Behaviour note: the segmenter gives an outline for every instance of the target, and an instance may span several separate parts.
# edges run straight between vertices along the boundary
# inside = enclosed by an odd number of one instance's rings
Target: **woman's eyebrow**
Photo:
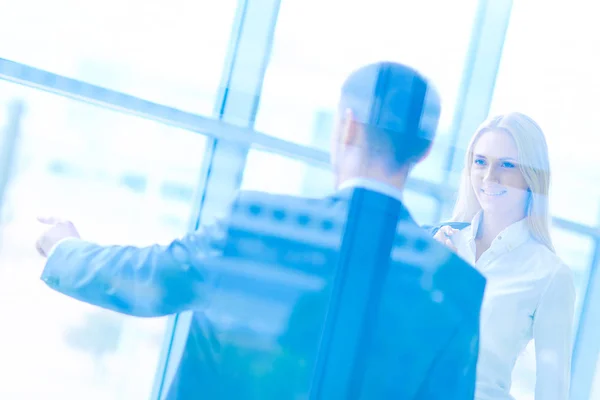
[[[511,157],[502,157],[504,158],[499,158],[500,161],[510,161],[517,162],[517,160]]]
[[[515,163],[520,163],[515,158],[511,157],[500,157],[502,158],[498,158],[495,160],[503,162],[508,161]],[[474,158],[488,159],[487,157],[481,154],[475,153],[473,155]],[[494,159],[494,157],[491,158]]]

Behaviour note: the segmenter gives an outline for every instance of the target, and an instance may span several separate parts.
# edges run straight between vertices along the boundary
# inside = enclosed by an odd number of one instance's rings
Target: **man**
[[[215,290],[228,280],[214,262],[226,256],[228,245],[241,230],[232,227],[239,218],[231,217],[174,241],[170,245],[139,248],[128,246],[101,246],[82,240],[72,223],[52,218],[40,221],[51,226],[37,241],[37,251],[48,257],[42,279],[52,288],[74,298],[122,313],[151,317],[194,310],[194,319],[177,373],[168,392],[168,399],[223,398],[288,398],[309,395],[312,399],[360,398],[473,399],[478,343],[479,313],[485,282],[483,277],[446,249],[433,241],[418,227],[402,204],[402,193],[411,168],[428,155],[439,119],[440,105],[438,94],[419,73],[401,64],[382,62],[360,68],[348,77],[342,88],[337,123],[333,133],[331,153],[337,191],[335,195],[319,201],[259,193],[242,193],[232,210],[251,206],[254,202],[286,208],[309,209],[335,220],[344,219],[345,229],[337,256],[322,269],[329,286],[319,294],[304,296],[295,307],[281,342],[286,355],[295,354],[286,365],[280,356],[273,361],[273,370],[285,371],[276,390],[272,378],[253,395],[240,381],[258,365],[243,357],[227,368],[221,366],[227,352],[221,348],[217,354],[205,347],[220,346],[228,340],[227,334],[215,329],[204,313],[219,304]],[[345,371],[337,355],[352,354],[353,362]],[[362,319],[351,320],[353,300]],[[340,338],[352,340],[352,348],[344,348]],[[299,230],[298,234],[309,240],[313,235]],[[270,246],[288,248],[290,243]],[[349,232],[354,233],[353,241],[348,240]],[[383,234],[383,225],[392,230]],[[225,384],[240,390],[224,389]],[[343,380],[344,388],[335,388]]]

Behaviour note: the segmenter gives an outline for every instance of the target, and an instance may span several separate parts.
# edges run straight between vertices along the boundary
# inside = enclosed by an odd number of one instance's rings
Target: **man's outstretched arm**
[[[49,286],[61,293],[84,302],[122,313],[140,317],[157,317],[193,309],[200,309],[206,306],[215,277],[215,270],[209,266],[212,260],[221,255],[225,240],[225,227],[220,223],[203,228],[165,246],[156,245],[145,247],[123,246],[103,246],[82,240],[70,222],[53,220],[41,220],[52,226],[37,242],[38,252],[48,257],[41,279]]]

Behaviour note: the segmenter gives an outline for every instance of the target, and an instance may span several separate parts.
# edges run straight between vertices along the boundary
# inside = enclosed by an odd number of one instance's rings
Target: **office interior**
[[[83,3],[72,0],[10,0],[0,4],[0,309],[4,322],[0,343],[0,399],[58,398],[65,399],[160,399],[163,382],[168,379],[170,354],[183,344],[176,334],[179,316],[143,319],[120,315],[71,300],[45,288],[38,278],[44,262],[35,252],[34,241],[41,228],[34,217],[40,214],[58,214],[77,222],[84,236],[100,243],[163,244],[197,226],[212,221],[240,188],[306,196],[323,196],[333,191],[328,149],[341,82],[353,69],[373,61],[390,60],[411,65],[430,78],[442,95],[443,111],[432,154],[416,168],[406,187],[405,202],[419,224],[436,224],[450,216],[467,143],[479,124],[488,116],[510,111],[526,112],[540,124],[548,140],[553,178],[551,195],[552,233],[557,252],[574,273],[577,295],[571,389],[572,399],[600,399],[600,185],[600,168],[594,116],[600,103],[600,26],[596,23],[594,2],[575,0],[569,3],[534,0],[401,0],[344,1],[340,0],[221,0],[217,2],[138,0]],[[535,361],[533,345],[527,348],[512,375],[515,399],[534,399]],[[252,306],[268,312],[270,304],[258,299]],[[240,316],[222,315],[231,324]]]

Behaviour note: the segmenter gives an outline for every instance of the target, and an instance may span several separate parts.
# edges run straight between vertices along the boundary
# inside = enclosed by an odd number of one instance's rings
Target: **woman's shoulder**
[[[567,265],[558,255],[555,251],[544,244],[532,238],[527,242],[526,250],[531,253],[531,255],[537,258],[541,262],[556,270],[569,269]]]
[[[546,273],[548,280],[548,285],[552,284],[572,286],[574,285],[574,275],[572,269],[552,250],[545,245],[533,239],[529,243],[528,247],[526,250],[538,266],[542,270]]]

